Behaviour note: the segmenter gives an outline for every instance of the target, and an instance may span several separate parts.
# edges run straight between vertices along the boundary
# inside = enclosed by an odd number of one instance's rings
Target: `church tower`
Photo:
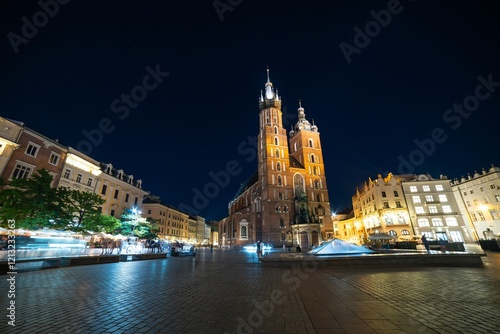
[[[305,111],[299,100],[298,116],[298,120],[295,126],[290,132],[290,146],[292,161],[297,161],[300,166],[304,168],[304,175],[305,186],[301,195],[300,182],[294,186],[295,196],[296,219],[295,223],[295,227],[307,223],[319,224],[322,232],[322,238],[333,237],[333,224],[331,216],[322,150],[318,128],[314,123],[314,119],[312,125],[306,118]],[[307,206],[307,211],[303,211]]]
[[[259,98],[259,115],[260,125],[258,139],[258,180],[261,191],[262,205],[262,219],[261,223],[262,235],[261,240],[267,243],[277,243],[282,242],[282,233],[290,221],[290,202],[292,194],[291,181],[288,176],[289,164],[289,151],[287,135],[286,131],[283,127],[282,117],[281,100],[270,79],[269,72],[267,68],[267,80],[264,91]]]
[[[323,241],[333,237],[333,228],[321,145],[318,128],[306,119],[304,109],[300,103],[298,111],[298,120],[288,137],[287,131],[283,126],[282,101],[269,77],[269,69],[267,69],[267,80],[259,98],[259,132],[257,138],[257,170],[240,187],[228,206],[228,216],[219,223],[222,247],[242,246],[260,241],[278,247],[292,247],[301,246],[304,250],[319,245]]]

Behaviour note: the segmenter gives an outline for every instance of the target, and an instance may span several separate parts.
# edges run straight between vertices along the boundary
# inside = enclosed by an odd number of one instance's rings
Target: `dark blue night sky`
[[[209,1],[40,1],[8,1],[0,3],[1,49],[0,116],[24,122],[29,127],[66,145],[81,149],[96,160],[108,162],[143,181],[143,188],[162,197],[164,202],[179,207],[192,207],[208,219],[221,219],[226,215],[228,202],[258,166],[252,150],[258,131],[258,98],[266,80],[266,65],[270,68],[271,80],[283,98],[288,128],[294,121],[300,98],[308,119],[313,119],[320,130],[332,210],[340,210],[350,206],[356,187],[378,174],[407,172],[445,174],[453,178],[500,163],[498,150],[500,91],[499,11],[494,1],[370,1]],[[214,175],[226,170],[228,163],[233,167],[231,176],[222,180],[206,201],[193,202],[197,191],[202,192]],[[84,132],[93,135],[93,143],[88,142]],[[99,135],[94,130],[100,126],[106,131]]]

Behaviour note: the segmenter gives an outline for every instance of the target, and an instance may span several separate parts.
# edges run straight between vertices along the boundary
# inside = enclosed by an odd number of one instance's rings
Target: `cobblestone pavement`
[[[262,268],[254,255],[236,251],[200,250],[195,257],[171,257],[164,259],[72,267],[18,273],[15,277],[15,299],[8,299],[9,276],[0,276],[0,307],[2,311],[0,333],[357,333],[500,333],[500,253],[489,253],[483,258],[484,268],[438,268],[318,269],[313,261],[301,263],[295,269]],[[15,327],[7,326],[8,300],[15,300]]]

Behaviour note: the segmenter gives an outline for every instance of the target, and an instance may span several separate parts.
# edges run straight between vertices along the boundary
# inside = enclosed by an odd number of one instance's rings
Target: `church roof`
[[[253,185],[258,182],[258,171],[256,170],[246,181],[242,183],[240,187],[234,197],[233,200],[237,198],[245,191]]]
[[[291,155],[289,155],[290,161],[290,167],[300,168],[304,169],[305,167],[295,158]]]

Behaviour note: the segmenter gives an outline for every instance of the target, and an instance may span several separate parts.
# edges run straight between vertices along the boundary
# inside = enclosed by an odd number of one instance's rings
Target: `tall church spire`
[[[277,91],[275,93],[275,90],[271,81],[270,80],[270,74],[269,67],[267,67],[267,80],[265,84],[264,94],[260,96],[259,102],[259,106],[261,110],[266,107],[276,107],[281,108],[281,102],[279,97]]]

